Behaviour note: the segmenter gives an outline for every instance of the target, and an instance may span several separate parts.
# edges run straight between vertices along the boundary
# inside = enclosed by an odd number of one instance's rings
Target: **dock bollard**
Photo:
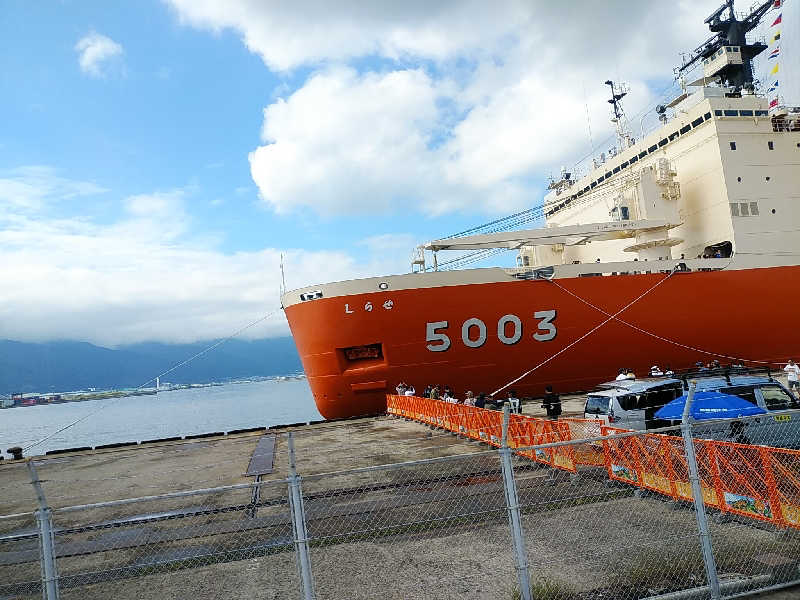
[[[17,445],[13,447],[9,448],[8,447],[7,452],[12,455],[13,460],[21,460],[23,457],[23,449]]]

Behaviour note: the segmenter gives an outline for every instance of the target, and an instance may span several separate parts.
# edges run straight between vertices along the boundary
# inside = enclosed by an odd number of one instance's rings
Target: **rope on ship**
[[[257,325],[281,311],[281,308],[277,308],[256,320],[246,325],[227,337],[216,342],[198,353],[141,384],[134,389],[138,390],[181,367],[186,365],[243,333],[245,331]],[[22,449],[24,453],[32,448],[37,446],[58,434],[90,418],[115,403],[120,397],[110,399],[110,401],[94,411],[66,425]]]
[[[552,279],[547,281],[569,295],[604,315],[608,318],[577,339],[520,376],[505,384],[491,394],[492,397],[518,382],[557,357],[586,338],[609,322],[614,320],[643,334],[663,342],[702,354],[733,361],[765,365],[772,365],[772,361],[767,361],[733,356],[712,351],[685,344],[650,331],[619,318],[619,315],[632,306],[669,279],[677,272],[677,268],[672,270],[669,274],[618,311],[612,314],[593,304]]]
[[[553,280],[548,281],[569,295],[590,307],[618,322],[646,335],[667,343],[705,355],[736,361],[768,365],[773,363],[769,361],[765,361],[732,356],[698,348],[660,335],[644,329],[617,317],[618,313],[613,315],[576,294],[570,290]]]
[[[614,314],[608,316],[608,318],[554,354],[527,371],[518,377],[507,383],[489,395],[494,396],[499,393],[518,382],[546,364],[550,362],[598,330],[611,321],[616,319],[619,315],[635,304],[671,278],[678,270],[674,268],[670,273],[631,301]]]

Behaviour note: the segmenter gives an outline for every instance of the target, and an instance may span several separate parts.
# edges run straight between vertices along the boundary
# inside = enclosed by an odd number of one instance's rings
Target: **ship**
[[[769,47],[762,41],[748,41],[747,35],[774,6],[773,0],[756,5],[747,16],[737,15],[728,0],[705,21],[713,34],[675,70],[681,86],[678,96],[655,108],[659,121],[654,131],[635,140],[628,130],[623,105],[626,86],[608,80],[617,146],[593,158],[581,174],[563,170],[551,183],[541,206],[456,236],[430,241],[419,248],[409,273],[315,285],[281,293],[282,304],[319,412],[327,419],[385,412],[386,398],[402,380],[420,392],[429,384],[449,385],[458,398],[467,392],[501,395],[512,388],[519,397],[540,397],[548,384],[561,393],[582,391],[613,378],[621,366],[645,375],[653,364],[675,371],[708,361],[768,365],[785,361],[798,351],[796,310],[800,281],[800,109],[766,93],[753,77],[753,58]],[[518,252],[515,267],[451,268],[507,251]],[[689,82],[685,76],[700,69],[703,75]],[[508,227],[530,223],[539,227]]]

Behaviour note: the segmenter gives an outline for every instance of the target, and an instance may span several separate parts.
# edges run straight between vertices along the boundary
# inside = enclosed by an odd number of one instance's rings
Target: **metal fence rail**
[[[58,495],[58,463],[27,462],[30,511],[0,517],[0,599],[13,598],[195,598],[464,598],[576,600],[662,598],[731,598],[742,592],[800,583],[800,529],[800,452],[712,439],[722,425],[691,422],[667,433],[623,432],[586,420],[535,422],[497,411],[464,410],[412,399],[389,405],[395,415],[425,423],[430,430],[397,419],[396,423],[419,428],[405,445],[430,444],[446,451],[432,458],[381,463],[380,457],[393,456],[391,446],[379,441],[380,448],[350,448],[351,454],[374,457],[373,466],[324,470],[325,460],[312,463],[313,433],[279,438],[280,473],[273,479],[132,497],[50,507],[48,494]],[[754,432],[766,423],[745,418],[738,427]],[[95,501],[104,491],[96,482],[86,495]],[[5,464],[4,471],[20,482],[20,470]],[[331,457],[330,466],[346,464]]]

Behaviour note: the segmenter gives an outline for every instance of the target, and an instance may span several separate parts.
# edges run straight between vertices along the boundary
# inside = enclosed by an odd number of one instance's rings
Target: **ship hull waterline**
[[[631,368],[641,377],[655,364],[677,370],[717,358],[728,364],[734,357],[752,365],[785,361],[797,347],[793,316],[800,287],[800,266],[736,270],[679,272],[669,277],[662,273],[501,282],[382,291],[314,300],[287,306],[286,314],[319,412],[328,419],[385,412],[386,398],[401,380],[413,385],[420,394],[427,384],[448,385],[462,399],[466,391],[491,393],[538,365],[544,364],[511,386],[520,397],[541,397],[547,384],[562,393],[590,390],[597,384],[614,378],[621,367]],[[372,345],[381,348],[379,357],[350,360],[345,349]],[[609,318],[645,292],[642,298],[567,350],[560,352]]]

